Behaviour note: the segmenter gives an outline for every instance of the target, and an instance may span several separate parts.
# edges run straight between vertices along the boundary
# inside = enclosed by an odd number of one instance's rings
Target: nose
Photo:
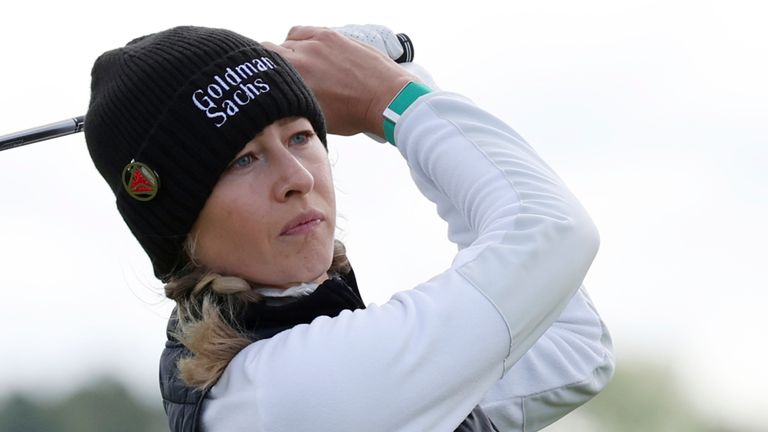
[[[278,162],[274,166],[277,172],[273,190],[275,198],[278,202],[284,202],[295,195],[305,195],[314,189],[314,177],[301,160],[296,158],[289,150],[283,149],[276,157]]]

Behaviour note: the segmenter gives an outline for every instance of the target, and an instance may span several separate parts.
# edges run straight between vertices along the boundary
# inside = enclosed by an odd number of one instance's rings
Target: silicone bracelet
[[[384,122],[383,126],[384,128],[385,139],[392,144],[395,145],[394,133],[395,127],[401,116],[411,104],[420,97],[433,91],[431,88],[423,84],[411,81],[402,88],[388,106],[383,112]]]

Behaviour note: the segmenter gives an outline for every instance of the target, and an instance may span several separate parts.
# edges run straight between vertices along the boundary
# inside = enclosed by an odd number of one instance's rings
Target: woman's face
[[[307,119],[293,117],[280,120],[267,127],[239,152],[217,183],[190,233],[196,239],[194,252],[197,262],[218,273],[239,276],[247,280],[267,286],[286,288],[299,283],[324,280],[332,259],[335,224],[335,198],[327,152]]]

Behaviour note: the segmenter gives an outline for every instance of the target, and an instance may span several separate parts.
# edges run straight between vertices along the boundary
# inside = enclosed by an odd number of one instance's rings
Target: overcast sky
[[[72,2],[18,2],[4,11],[0,35],[0,135],[86,113],[90,68],[97,55],[141,35],[183,23],[230,28],[258,40],[280,42],[293,24],[379,23],[409,34],[415,42],[416,61],[429,70],[444,89],[461,92],[509,123],[535,147],[583,202],[601,231],[601,248],[585,283],[614,337],[619,361],[639,358],[670,366],[701,409],[737,425],[741,420],[768,423],[765,331],[768,327],[767,224],[768,99],[767,8],[761,1],[566,1],[506,2],[504,11],[478,0],[453,7],[399,1],[229,2]],[[157,364],[170,305],[146,258],[117,213],[112,194],[91,163],[81,134],[0,153],[0,290],[0,396],[13,389],[48,388],[66,391],[100,372],[117,374],[135,389],[157,399]],[[340,237],[346,243],[366,301],[379,303],[445,269],[456,249],[445,240],[445,225],[411,183],[404,161],[393,148],[360,137],[329,139],[337,189]]]

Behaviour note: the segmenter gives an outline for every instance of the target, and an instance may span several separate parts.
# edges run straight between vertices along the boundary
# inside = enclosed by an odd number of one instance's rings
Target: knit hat
[[[196,27],[177,27],[133,40],[124,47],[106,52],[97,59],[92,69],[91,98],[85,122],[85,135],[89,151],[95,165],[115,194],[117,207],[132,232],[151,259],[156,276],[165,282],[187,263],[183,244],[219,177],[244,145],[276,120],[292,116],[303,117],[309,120],[324,145],[327,141],[324,120],[316,99],[292,66],[281,57],[252,40],[227,30]]]

